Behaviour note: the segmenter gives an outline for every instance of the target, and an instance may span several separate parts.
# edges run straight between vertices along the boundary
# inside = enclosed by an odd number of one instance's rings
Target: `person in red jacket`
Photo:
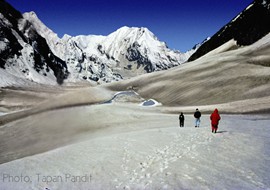
[[[213,113],[212,113],[210,117],[212,128],[212,133],[216,133],[218,128],[219,121],[221,118],[218,112],[218,109],[215,109]]]

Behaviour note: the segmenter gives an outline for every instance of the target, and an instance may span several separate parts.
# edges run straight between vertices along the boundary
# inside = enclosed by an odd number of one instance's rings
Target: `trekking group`
[[[213,113],[210,116],[211,123],[212,133],[216,133],[218,128],[219,121],[221,118],[218,112],[218,109],[215,109]],[[198,108],[197,108],[194,114],[195,122],[195,128],[197,128],[200,126],[201,118],[200,120],[201,116],[201,113]],[[179,116],[179,119],[180,127],[184,127],[184,122],[185,118],[183,112],[181,112]]]

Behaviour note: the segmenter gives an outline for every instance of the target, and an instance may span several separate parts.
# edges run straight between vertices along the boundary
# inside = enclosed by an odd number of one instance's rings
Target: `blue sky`
[[[190,49],[197,43],[203,41],[206,37],[211,36],[218,31],[221,27],[227,23],[250,4],[253,0],[79,0],[75,1],[59,0],[5,0],[22,13],[32,11],[36,12],[39,18],[50,28],[61,37],[66,33],[73,36],[82,34],[85,35],[93,34],[98,35],[107,35],[113,32],[123,26],[146,27],[156,35],[159,40],[166,42],[169,48],[178,50],[184,52]]]

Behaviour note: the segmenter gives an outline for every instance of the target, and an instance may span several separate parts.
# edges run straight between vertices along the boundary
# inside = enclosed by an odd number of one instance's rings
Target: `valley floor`
[[[1,146],[0,184],[1,188],[6,190],[23,189],[48,189],[53,190],[62,189],[181,189],[270,189],[270,125],[270,115],[229,115],[221,114],[222,119],[217,134],[212,134],[210,130],[209,114],[203,114],[201,128],[195,128],[193,116],[186,114],[185,127],[179,128],[178,115],[162,113],[155,108],[141,107],[134,103],[114,103],[86,106],[82,106],[44,112],[7,123],[0,128]]]

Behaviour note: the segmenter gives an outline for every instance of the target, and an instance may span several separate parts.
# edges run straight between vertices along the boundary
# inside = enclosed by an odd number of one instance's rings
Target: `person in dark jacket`
[[[194,114],[195,120],[195,127],[199,127],[200,123],[200,121],[201,113],[198,108],[197,108]]]
[[[180,127],[184,127],[184,121],[185,119],[182,111],[181,114],[179,116]]]
[[[216,133],[218,128],[219,121],[221,118],[218,112],[218,109],[215,109],[213,113],[212,113],[210,117],[212,129],[212,133]]]

